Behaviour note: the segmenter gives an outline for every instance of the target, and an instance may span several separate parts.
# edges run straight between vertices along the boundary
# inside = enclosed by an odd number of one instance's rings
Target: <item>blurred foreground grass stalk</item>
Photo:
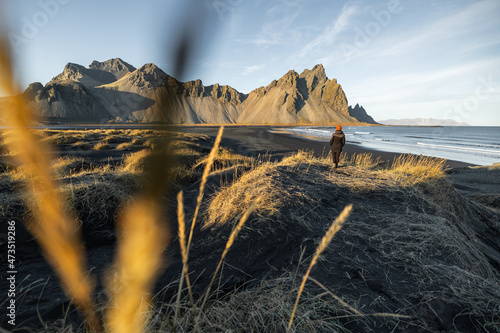
[[[14,155],[17,163],[24,167],[18,169],[25,175],[27,202],[35,219],[27,226],[40,244],[49,263],[53,266],[61,281],[65,292],[82,313],[89,328],[93,331],[102,331],[92,298],[93,288],[93,281],[88,275],[84,255],[84,248],[78,225],[74,216],[70,215],[64,204],[65,201],[58,190],[58,185],[50,173],[50,164],[52,154],[47,145],[37,139],[30,127],[35,123],[34,117],[23,97],[19,88],[15,82],[9,50],[6,40],[0,37],[0,88],[10,97],[9,106],[2,108],[2,115],[6,125],[10,127],[6,133],[9,149]]]
[[[27,226],[42,247],[45,256],[59,277],[65,292],[82,314],[89,331],[100,333],[103,329],[93,301],[94,283],[88,274],[79,224],[74,216],[70,215],[66,202],[58,189],[59,185],[51,173],[50,168],[54,155],[47,144],[37,138],[31,127],[37,122],[15,81],[9,50],[6,40],[0,37],[0,89],[9,96],[9,105],[2,108],[2,116],[9,130],[5,131],[10,152],[20,166],[19,170],[26,181],[24,192],[27,204],[33,213],[34,220]],[[109,274],[107,286],[111,296],[111,304],[106,317],[108,331],[124,333],[141,332],[145,327],[147,311],[154,282],[162,267],[162,252],[169,242],[170,236],[165,223],[161,223],[162,217],[161,201],[162,194],[169,182],[169,168],[172,162],[172,151],[169,147],[169,139],[165,137],[151,156],[145,178],[145,190],[124,207],[120,215],[118,226],[120,233],[117,256],[114,271]],[[166,107],[160,100],[159,107]]]
[[[320,256],[324,251],[333,238],[333,237],[342,227],[344,223],[350,215],[352,209],[352,205],[347,205],[331,225],[323,237],[320,243],[316,249],[316,251],[306,272],[302,280],[297,296],[291,316],[288,325],[287,332],[290,332],[301,295],[303,291],[313,266],[315,266]]]

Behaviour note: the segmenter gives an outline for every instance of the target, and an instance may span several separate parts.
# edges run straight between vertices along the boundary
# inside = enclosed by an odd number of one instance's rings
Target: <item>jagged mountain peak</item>
[[[85,67],[81,65],[74,63],[69,62],[69,63],[66,64],[63,70],[63,72],[66,71],[80,71],[85,70]]]
[[[319,63],[321,64],[317,64],[313,67],[312,71],[316,71],[316,70],[320,71],[324,73],[325,72],[325,68],[324,68],[323,64]]]
[[[113,58],[106,61],[102,62],[95,60],[89,65],[89,69],[93,69],[102,70],[110,72],[118,72],[125,71],[132,72],[136,70],[136,68],[119,58]]]
[[[78,64],[68,63],[62,72],[44,87],[38,83],[31,85],[25,94],[39,114],[45,117],[92,120],[131,121],[146,122],[164,120],[157,111],[155,96],[163,96],[172,102],[173,109],[168,121],[175,123],[239,123],[244,124],[255,123],[322,123],[356,123],[355,119],[349,116],[347,100],[341,86],[334,79],[328,80],[323,64],[317,64],[311,69],[304,70],[300,75],[293,69],[288,71],[280,78],[271,82],[266,86],[258,88],[248,94],[244,94],[229,86],[216,83],[206,87],[200,79],[186,82],[181,82],[170,76],[153,63],[146,64],[137,69],[119,58],[114,58],[102,62],[94,61],[86,68]]]
[[[172,80],[172,78],[162,70],[153,63],[149,63],[142,66],[133,72],[122,80],[127,80],[137,87],[141,89],[149,89],[174,83],[179,84],[176,79]]]
[[[95,60],[89,65],[89,71],[92,72],[100,78],[103,83],[110,83],[114,81],[118,80],[130,73],[135,71],[136,68],[119,58],[114,58],[106,61],[102,62]],[[107,75],[108,73],[112,76]],[[103,77],[108,76],[105,78]]]
[[[75,81],[80,83],[87,87],[93,87],[113,82],[118,80],[133,71],[136,71],[134,67],[119,58],[116,58],[101,62],[94,60],[87,69],[84,66],[70,62],[64,67],[63,72],[52,79],[48,84],[55,84],[64,81]]]
[[[299,74],[294,70],[290,70],[277,81],[277,85],[288,86],[294,87],[297,85],[297,81],[299,77]]]
[[[149,74],[152,74],[158,76],[166,76],[167,74],[157,66],[153,63],[149,63],[140,67],[137,71],[138,72]]]
[[[300,74],[300,78],[301,78],[305,79],[307,86],[310,91],[314,90],[317,86],[325,83],[329,80],[328,79],[326,75],[324,66],[321,64],[316,64],[311,70],[307,69],[306,69]]]
[[[367,123],[372,124],[379,124],[370,116],[369,116],[363,106],[359,105],[359,103],[358,103],[353,107],[349,106],[348,111],[350,116],[358,120],[358,121]]]
[[[67,63],[64,68],[62,73],[60,74],[70,77],[78,75],[78,74],[83,75],[84,72],[85,74],[86,69],[84,66],[74,63],[70,63],[72,62],[68,63]]]
[[[311,69],[304,69],[304,70],[300,75],[301,77],[305,77],[309,75],[313,75],[319,77],[327,79],[325,69],[323,65],[321,64],[317,64]]]
[[[316,64],[311,70],[307,69],[306,69],[302,72],[300,76],[303,77],[305,77],[309,75],[314,75],[320,78],[324,78],[327,79],[325,69],[323,65],[321,64]]]
[[[25,97],[32,100],[36,98],[39,94],[42,90],[43,92],[44,86],[39,82],[33,82],[35,83],[31,83],[28,87],[23,93]]]
[[[71,62],[66,64],[62,72],[58,75],[53,78],[48,84],[52,84],[63,81],[79,81],[84,77],[87,70],[85,67],[78,64],[72,63]]]

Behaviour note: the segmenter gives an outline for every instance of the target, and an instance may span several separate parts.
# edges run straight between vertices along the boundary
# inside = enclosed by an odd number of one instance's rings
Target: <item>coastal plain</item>
[[[346,144],[339,169],[333,169],[327,144],[289,135],[265,126],[226,127],[208,180],[189,258],[189,269],[195,298],[199,298],[206,289],[231,231],[244,212],[253,204],[255,209],[231,248],[206,308],[201,325],[207,331],[221,330],[285,332],[301,279],[326,229],[346,205],[353,204],[353,212],[314,268],[299,306],[293,328],[297,333],[305,330],[348,332],[468,331],[499,332],[500,286],[500,170],[499,166],[477,167],[459,162],[365,150],[354,144]],[[186,221],[190,221],[195,209],[203,168],[219,128],[215,126],[183,126],[164,129],[113,128],[97,129],[37,130],[40,140],[51,144],[59,157],[52,162],[52,170],[69,209],[78,219],[84,239],[90,273],[97,281],[95,296],[98,306],[105,307],[107,297],[103,281],[116,252],[116,213],[143,185],[143,173],[158,140],[168,132],[177,161],[170,170],[172,182],[163,199],[167,217],[165,222],[175,236],[178,228],[176,194],[183,190]],[[21,223],[31,219],[30,207],[23,199],[23,176],[3,141],[0,180],[2,221],[18,221],[19,288],[22,292],[18,314],[20,326],[34,328],[38,331],[62,331],[70,327],[82,327],[76,311],[65,297],[50,266],[44,261],[36,241]],[[151,330],[169,331],[182,265],[178,238],[173,237],[165,253],[165,269],[156,284]],[[188,294],[184,294],[182,303],[185,332],[193,328]],[[2,233],[2,254],[6,243]]]

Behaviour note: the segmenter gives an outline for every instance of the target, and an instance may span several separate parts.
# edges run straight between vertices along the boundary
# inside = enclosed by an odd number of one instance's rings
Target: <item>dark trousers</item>
[[[339,151],[333,151],[332,149],[332,156],[333,164],[334,162],[335,166],[338,166],[339,161],[341,152]]]

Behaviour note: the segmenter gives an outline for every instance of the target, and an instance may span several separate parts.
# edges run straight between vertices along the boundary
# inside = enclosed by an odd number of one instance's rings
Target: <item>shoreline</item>
[[[305,137],[283,132],[275,131],[272,129],[280,127],[260,126],[252,126],[242,127],[225,127],[222,140],[223,144],[238,154],[256,156],[268,153],[279,159],[287,154],[301,150],[309,150],[318,155],[328,155],[330,148],[329,143],[319,141]],[[407,154],[396,153],[366,148],[358,144],[347,142],[343,150],[348,156],[355,154],[371,153],[375,158],[379,157],[383,162],[389,162],[398,156]],[[219,127],[211,126],[184,126],[175,128],[178,132],[204,134],[214,138],[217,134]],[[463,168],[477,166],[476,164],[453,160],[446,160],[449,168]]]
[[[154,123],[108,123],[104,124],[86,123],[70,124],[72,123],[62,123],[60,124],[44,124],[33,128],[38,129],[63,130],[74,130],[119,129],[146,129],[201,133],[212,132],[209,130],[217,131],[220,126],[224,126],[226,133],[230,131],[232,137],[241,142],[246,143],[240,137],[236,139],[234,131],[245,131],[254,130],[255,133],[259,133],[261,140],[264,136],[260,133],[263,128],[271,133],[283,137],[277,139],[277,142],[269,142],[269,149],[264,149],[260,146],[260,153],[264,153],[268,150],[273,152],[278,145],[281,149],[285,140],[291,141],[289,138],[299,138],[309,143],[299,142],[292,144],[288,142],[284,144],[286,148],[291,150],[290,152],[307,149],[319,154],[325,150],[327,154],[329,150],[328,141],[320,137],[309,137],[305,135],[291,132],[287,129],[294,127],[313,127],[321,125],[318,124],[176,124]],[[371,153],[375,158],[380,157],[383,161],[388,162],[401,155],[421,155],[417,153],[405,152],[397,152],[387,151],[383,148],[367,147],[360,143],[348,141],[343,151],[349,156],[353,154]],[[475,161],[470,162],[460,159],[447,158],[442,155],[439,156],[423,155],[428,157],[444,159],[448,162],[449,167],[453,168],[491,165],[495,163],[486,164]],[[347,124],[342,126],[379,127],[458,127],[456,126],[411,126],[389,125],[373,124],[363,123],[361,124]],[[252,147],[248,147],[250,151],[256,151]],[[330,124],[322,124],[321,126],[328,126]],[[286,135],[288,139],[282,139]],[[496,127],[494,126],[484,126],[487,127]],[[216,134],[210,134],[212,137]],[[320,148],[317,143],[321,144]]]
[[[500,290],[485,284],[481,274],[471,282],[480,284],[480,299],[457,296],[448,303],[448,295],[439,291],[450,287],[448,281],[456,278],[459,288],[470,288],[471,276],[475,276],[477,258],[496,271],[500,267],[498,194],[500,169],[469,168],[447,161],[456,168],[445,172],[450,182],[428,182],[424,176],[419,186],[404,182],[416,173],[394,177],[389,169],[341,163],[341,169],[335,171],[328,162],[313,157],[282,159],[302,149],[320,155],[329,153],[328,143],[273,131],[271,127],[226,127],[220,147],[232,150],[215,158],[213,171],[207,177],[203,200],[189,263],[195,295],[202,295],[206,289],[235,222],[249,205],[256,204],[259,211],[248,220],[227,256],[228,265],[219,272],[223,287],[217,291],[218,300],[235,299],[237,306],[248,303],[248,294],[239,291],[252,291],[251,296],[267,302],[271,291],[282,298],[284,280],[291,289],[297,281],[294,276],[306,269],[300,258],[310,258],[332,220],[348,204],[355,205],[352,216],[323,254],[327,261],[316,265],[313,276],[348,302],[378,312],[396,313],[452,327],[456,317],[479,306],[483,314],[463,322],[464,331],[471,331],[475,323],[495,318],[496,309],[487,307],[491,292]],[[79,221],[90,268],[94,277],[104,276],[113,263],[118,237],[116,219],[122,207],[142,189],[146,167],[144,152],[151,154],[151,144],[158,133],[151,131],[103,131],[96,133],[45,133],[60,154],[69,157],[57,160],[54,166],[54,175]],[[31,234],[19,223],[17,248],[22,251],[23,261],[19,266],[20,287],[30,286],[17,315],[18,323],[38,331],[41,317],[45,323],[56,323],[62,318],[69,318],[79,326],[79,317],[65,309],[67,300],[51,266],[43,257]],[[185,215],[190,217],[196,209],[204,167],[201,163],[212,147],[219,127],[175,128],[176,149],[179,159],[170,193],[161,198],[167,213],[165,219],[174,232],[177,227],[175,192],[182,191]],[[177,294],[177,282],[183,267],[181,249],[173,238],[164,253],[169,265],[156,280],[153,296],[172,309],[171,302]],[[23,221],[28,208],[17,190],[22,169],[13,173],[6,167],[2,185],[5,205],[1,215],[4,221]],[[347,154],[370,153],[388,162],[399,154],[365,149],[351,142],[343,149]],[[446,305],[452,315],[429,317],[428,303],[420,300],[429,295]],[[435,278],[437,273],[442,281],[415,297],[414,285]],[[348,320],[344,327],[350,331],[363,331],[364,322]],[[394,324],[381,316],[377,328],[402,325],[398,318]],[[388,295],[397,301],[372,306]],[[436,272],[425,268],[435,264],[447,268]],[[325,291],[308,284],[312,296]],[[335,302],[332,309],[321,315],[330,318],[332,311],[339,311]],[[235,154],[254,157],[268,153],[263,159],[253,160]],[[41,275],[51,281],[43,285],[37,282]],[[94,291],[98,295],[105,291],[102,284]],[[313,296],[322,306],[327,303],[318,296]],[[406,302],[408,306],[402,310],[399,305]],[[105,142],[107,148],[95,148]],[[3,234],[2,244],[7,245]]]

